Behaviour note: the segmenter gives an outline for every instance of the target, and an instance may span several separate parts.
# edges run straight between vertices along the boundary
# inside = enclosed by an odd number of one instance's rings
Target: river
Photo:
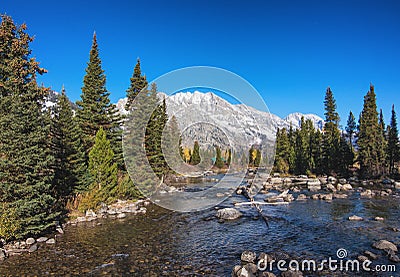
[[[230,276],[233,266],[240,263],[240,256],[243,251],[249,249],[258,253],[263,252],[298,260],[336,258],[336,251],[340,248],[347,249],[348,258],[354,259],[365,250],[381,253],[371,248],[373,242],[380,239],[385,239],[400,245],[400,232],[395,232],[390,228],[400,228],[400,199],[395,196],[379,199],[360,199],[359,194],[355,192],[347,199],[335,199],[331,202],[318,200],[294,201],[288,205],[270,206],[263,207],[264,212],[269,218],[269,228],[259,219],[255,208],[242,206],[239,210],[245,215],[236,221],[220,222],[215,217],[215,208],[189,213],[173,212],[152,204],[145,215],[129,215],[123,219],[104,219],[66,227],[65,234],[57,236],[57,243],[53,245],[41,244],[38,251],[20,256],[13,256],[0,264],[0,276],[69,276],[73,275],[146,276]],[[242,196],[233,195],[217,207],[232,207],[232,203],[246,201]],[[370,276],[400,276],[400,264],[397,264],[397,271],[390,274],[375,273]],[[365,221],[349,221],[348,217],[355,214],[365,218]],[[388,264],[387,257],[381,256],[375,263]],[[377,215],[386,219],[382,222],[371,220]],[[260,201],[265,195],[258,195]],[[369,276],[364,271],[362,276]]]

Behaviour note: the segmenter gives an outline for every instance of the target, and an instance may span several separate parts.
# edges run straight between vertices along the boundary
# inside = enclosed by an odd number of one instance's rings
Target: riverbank
[[[88,210],[84,213],[75,212],[69,216],[69,218],[66,223],[62,224],[57,223],[55,227],[55,232],[46,236],[34,237],[27,238],[26,240],[18,240],[7,243],[4,241],[0,242],[0,262],[12,256],[19,256],[26,253],[32,253],[38,250],[42,244],[56,244],[58,237],[64,234],[64,229],[69,225],[75,226],[78,224],[83,224],[86,222],[92,222],[101,219],[109,218],[110,219],[123,219],[129,214],[145,214],[147,210],[146,207],[151,203],[146,200],[139,200],[135,201],[129,200],[117,200],[114,204],[108,205],[103,204],[98,211]]]

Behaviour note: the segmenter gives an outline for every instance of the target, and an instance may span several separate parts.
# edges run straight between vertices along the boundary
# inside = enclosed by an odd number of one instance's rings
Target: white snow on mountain
[[[230,144],[240,145],[244,147],[255,144],[274,142],[277,128],[289,127],[298,128],[300,125],[302,115],[305,120],[310,119],[318,129],[322,129],[324,123],[323,119],[314,114],[309,114],[293,113],[283,119],[276,115],[269,113],[257,110],[244,104],[232,104],[211,92],[205,93],[197,92],[180,92],[168,97],[163,92],[158,95],[160,99],[166,98],[167,112],[170,117],[174,114],[183,133],[184,142],[187,138],[189,144],[194,140],[204,141],[212,143],[216,141],[224,145],[228,139]],[[126,114],[125,106],[127,99],[123,98],[118,101],[117,107],[122,114]]]

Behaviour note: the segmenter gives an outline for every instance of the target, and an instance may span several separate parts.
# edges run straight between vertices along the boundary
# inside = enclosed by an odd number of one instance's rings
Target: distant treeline
[[[363,109],[357,123],[352,112],[350,111],[345,129],[340,131],[339,124],[340,119],[336,109],[336,102],[332,92],[328,86],[324,100],[325,110],[325,124],[322,131],[315,129],[311,120],[301,119],[300,128],[278,129],[276,140],[276,153],[274,167],[274,171],[287,174],[330,174],[348,177],[356,174],[362,178],[378,178],[384,176],[393,176],[398,173],[398,163],[400,159],[400,151],[396,115],[394,105],[392,107],[390,124],[385,125],[382,110],[378,115],[374,87],[370,84],[370,89],[364,97]]]

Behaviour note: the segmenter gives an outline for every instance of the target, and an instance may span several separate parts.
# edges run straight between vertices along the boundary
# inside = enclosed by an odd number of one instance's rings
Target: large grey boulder
[[[381,240],[374,243],[373,243],[372,247],[381,250],[391,250],[395,252],[399,251],[398,250],[397,246],[391,242],[390,242],[386,240]]]
[[[233,208],[225,208],[217,211],[216,216],[221,219],[228,220],[233,220],[238,218],[242,216],[242,213],[237,210]]]
[[[256,253],[252,251],[247,250],[243,252],[242,251],[241,257],[241,261],[247,263],[254,263],[257,257]]]

